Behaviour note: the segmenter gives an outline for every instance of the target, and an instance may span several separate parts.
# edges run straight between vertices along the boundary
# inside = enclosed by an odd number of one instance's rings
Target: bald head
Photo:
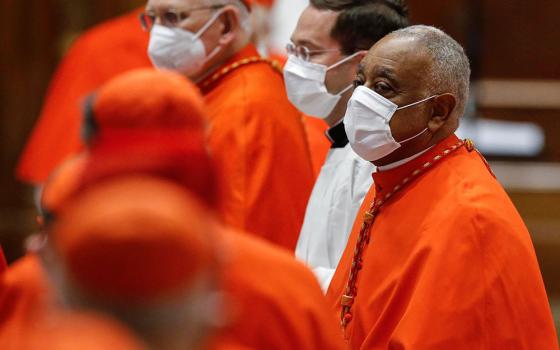
[[[469,94],[470,72],[470,66],[469,61],[461,45],[451,37],[441,30],[434,27],[422,25],[414,25],[393,32],[387,36],[386,40],[399,39],[413,41],[415,50],[419,50],[426,55],[429,60],[425,70],[426,78],[424,80],[431,94],[438,94],[448,92],[452,93],[457,99],[454,113],[458,118],[463,114]]]

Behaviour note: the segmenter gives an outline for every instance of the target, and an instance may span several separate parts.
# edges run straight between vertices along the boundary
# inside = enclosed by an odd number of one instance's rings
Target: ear
[[[29,252],[40,253],[46,244],[47,240],[47,236],[46,234],[42,232],[43,233],[37,233],[30,236],[26,238],[25,243],[25,248],[27,252]]]
[[[355,66],[356,68],[353,72],[354,74],[356,70],[357,72],[357,68],[359,64],[360,64],[367,54],[369,52],[366,50],[361,50],[354,53],[355,56],[351,59],[348,62]]]
[[[432,115],[428,123],[428,128],[432,134],[441,128],[447,121],[451,116],[455,108],[456,104],[456,100],[455,96],[449,93],[436,96],[433,100],[434,102],[433,104]]]
[[[95,118],[94,109],[95,97],[94,93],[87,96],[84,101],[83,108],[83,120],[81,132],[81,137],[85,144],[90,144],[94,136],[96,135],[98,128]]]
[[[360,65],[364,58],[367,54],[368,51],[364,50],[360,50],[353,54],[356,55],[346,63],[349,63],[348,68],[349,68],[348,72],[350,79],[354,80],[356,78]],[[353,91],[353,88],[348,91]]]
[[[223,13],[219,16],[219,20],[222,24],[222,29],[221,36],[219,42],[220,45],[225,46],[231,43],[235,38],[238,30],[241,24],[239,20],[240,16],[239,10],[233,5],[229,5],[224,8]]]

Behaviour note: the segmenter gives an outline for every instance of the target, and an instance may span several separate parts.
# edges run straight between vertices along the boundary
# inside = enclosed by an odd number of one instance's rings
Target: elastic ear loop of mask
[[[224,11],[225,10],[221,9],[215,13],[207,22],[204,26],[200,28],[194,36],[196,39],[200,39],[200,38],[210,27]],[[218,53],[221,46],[218,42],[218,44],[210,53],[206,55],[205,62],[207,62]]]
[[[429,129],[427,127],[425,128],[415,135],[404,140],[398,141],[396,141],[400,144],[402,144],[410,141],[416,138],[424,133]]]
[[[416,102],[397,108],[397,110],[400,110],[406,108],[422,103],[431,99],[439,95],[433,95],[431,96]],[[428,129],[427,127],[415,135],[404,140],[398,141],[399,144],[402,144],[410,141],[416,138],[427,131]]]
[[[328,67],[327,66],[327,71],[335,68],[341,65],[350,60],[358,55],[361,51],[360,51],[353,53],[354,54],[348,56],[341,60]]]
[[[351,55],[350,55],[328,67],[327,67],[326,71],[333,69],[341,65],[355,57],[361,52],[359,51]],[[351,82],[350,84],[340,91],[333,95],[342,95],[353,87],[353,85]]]
[[[209,28],[224,11],[225,10],[221,9],[215,13],[206,23],[206,24],[201,27],[194,36],[198,39],[202,35],[203,35],[205,31],[209,29]]]
[[[397,108],[396,110],[399,110],[414,106],[415,105],[422,103],[431,99],[438,96],[439,95],[433,95],[431,96],[426,98],[419,101],[414,102],[410,104],[403,106]]]

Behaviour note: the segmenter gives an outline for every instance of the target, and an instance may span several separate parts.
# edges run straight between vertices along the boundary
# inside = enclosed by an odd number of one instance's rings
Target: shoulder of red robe
[[[242,3],[246,6],[249,11],[253,10],[252,9],[253,1],[255,0],[241,0]]]

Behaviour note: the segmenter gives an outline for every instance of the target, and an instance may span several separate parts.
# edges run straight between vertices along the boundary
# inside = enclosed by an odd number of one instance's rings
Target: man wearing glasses
[[[372,182],[373,165],[357,156],[350,147],[344,128],[343,120],[348,100],[351,95],[358,64],[372,45],[388,33],[408,25],[406,4],[399,0],[311,0],[310,4],[302,13],[287,49],[289,57],[284,72],[286,87],[290,101],[305,114],[322,119],[329,125],[326,135],[332,145],[315,185],[307,207],[304,222],[296,248],[296,256],[313,269],[321,284],[322,288],[326,291],[346,245],[356,214]]]
[[[217,162],[218,172],[222,177],[221,185],[224,218],[227,223],[255,234],[271,242],[291,250],[295,247],[313,182],[313,177],[309,152],[300,112],[291,105],[285,94],[281,72],[275,63],[259,56],[255,48],[250,42],[251,31],[249,13],[251,7],[248,0],[148,0],[144,13],[140,17],[144,29],[150,32],[149,57],[156,68],[179,71],[197,83],[205,98],[209,114],[209,148]]]

